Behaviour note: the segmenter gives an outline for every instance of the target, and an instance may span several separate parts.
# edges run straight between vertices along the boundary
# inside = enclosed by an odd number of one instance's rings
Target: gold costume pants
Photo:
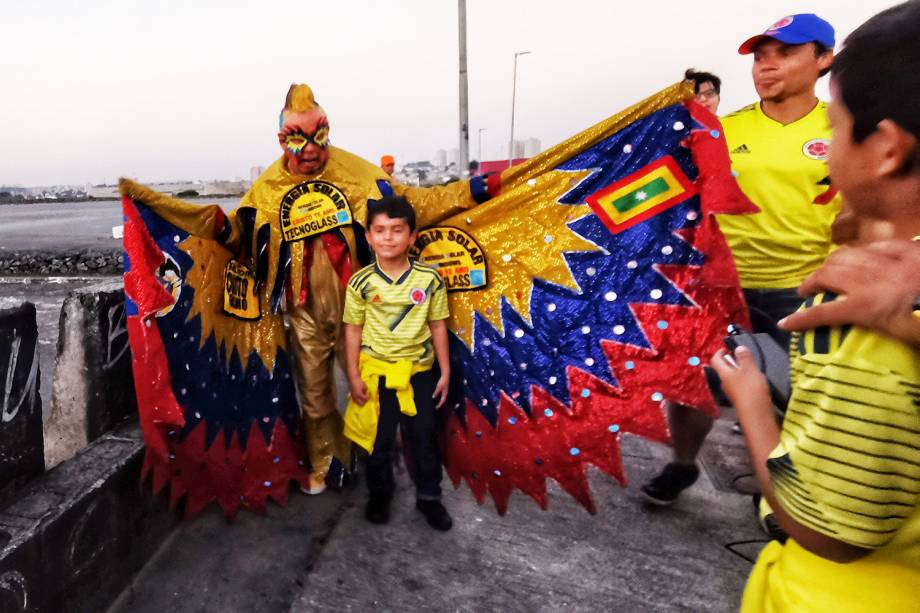
[[[337,457],[347,468],[350,464],[351,444],[344,435],[343,419],[337,408],[334,369],[336,359],[344,367],[344,340],[342,319],[344,306],[345,287],[335,271],[323,246],[321,238],[315,237],[312,242],[313,255],[308,275],[307,300],[303,307],[289,307],[290,344],[305,430],[307,449],[314,480],[320,483],[326,475],[333,457]]]

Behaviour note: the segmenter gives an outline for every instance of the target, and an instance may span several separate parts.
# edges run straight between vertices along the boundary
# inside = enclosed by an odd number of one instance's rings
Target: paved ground
[[[46,420],[50,412],[53,374],[55,361],[61,308],[64,300],[71,291],[114,278],[115,277],[6,277],[0,276],[0,308],[19,305],[26,300],[36,305],[39,339],[40,390],[43,408],[43,416]]]
[[[345,505],[349,504],[350,497],[329,493],[309,498],[293,491],[286,507],[271,506],[267,517],[245,512],[232,521],[227,521],[218,509],[212,507],[195,520],[181,525],[112,606],[108,613],[204,613],[270,613],[286,611],[302,589],[304,572],[315,559]]]
[[[64,202],[9,205],[0,205],[0,252],[25,251],[44,251],[51,250],[63,253],[70,251],[89,248],[104,248],[116,250],[121,247],[121,239],[112,239],[112,227],[122,225],[122,213],[120,200],[97,202]],[[202,205],[216,203],[228,210],[239,202],[239,198],[225,198],[213,200],[201,199],[191,201]]]
[[[747,574],[764,538],[755,524],[749,496],[719,489],[747,472],[741,437],[730,432],[731,418],[720,419],[707,446],[702,478],[672,509],[646,508],[635,489],[667,459],[668,449],[634,438],[624,440],[625,459],[632,484],[627,490],[597,471],[590,478],[600,513],[592,517],[551,482],[550,509],[544,512],[522,495],[513,497],[508,514],[500,518],[489,505],[479,508],[466,488],[446,491],[445,502],[455,517],[455,529],[443,535],[430,529],[413,507],[413,493],[403,475],[395,504],[393,521],[385,527],[372,526],[363,519],[364,486],[341,494],[328,492],[314,498],[294,494],[287,508],[272,508],[267,518],[245,513],[229,524],[214,509],[180,529],[108,613],[216,612],[413,611],[736,611]]]

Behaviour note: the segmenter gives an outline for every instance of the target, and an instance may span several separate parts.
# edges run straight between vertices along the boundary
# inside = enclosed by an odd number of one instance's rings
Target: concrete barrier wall
[[[29,302],[17,307],[0,310],[0,503],[12,497],[12,492],[43,472],[44,468],[42,429],[42,412],[39,386],[38,337],[35,306]]]
[[[130,424],[99,438],[72,458],[33,481],[18,493],[15,502],[0,510],[0,612],[9,613],[102,612],[117,597],[177,524],[177,516],[169,511],[165,497],[152,498],[139,483],[143,454],[143,440],[136,424]]]
[[[171,512],[164,496],[153,498],[139,482],[145,444],[136,422],[127,420],[137,413],[125,319],[124,294],[119,280],[71,292],[62,306],[51,415],[43,428],[49,444],[43,445],[37,347],[36,311],[31,304],[0,312],[0,472],[0,488],[9,495],[0,501],[0,613],[50,613],[106,610],[177,524],[177,515]],[[42,474],[47,458],[49,471]]]
[[[120,280],[95,285],[71,293],[64,302],[60,319],[57,356],[54,376],[51,414],[44,427],[46,467],[50,468],[71,457],[88,444],[136,413],[136,402],[127,332],[123,288]]]

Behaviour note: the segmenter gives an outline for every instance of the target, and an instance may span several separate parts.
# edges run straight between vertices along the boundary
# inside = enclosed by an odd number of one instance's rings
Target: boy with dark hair
[[[395,489],[393,470],[396,431],[398,426],[413,458],[417,506],[432,527],[443,532],[452,527],[451,517],[440,501],[442,472],[438,438],[438,416],[436,412],[446,401],[450,373],[446,320],[449,315],[445,284],[436,270],[408,259],[409,249],[416,239],[415,212],[404,197],[388,197],[368,204],[367,238],[377,260],[353,275],[347,287],[344,311],[346,366],[351,397],[345,416],[345,435],[368,452],[367,479],[370,497],[364,514],[371,523],[382,524],[389,520],[391,500]],[[440,376],[431,369],[436,359]]]
[[[749,351],[720,352],[711,361],[737,410],[762,492],[789,538],[784,545],[773,541],[762,552],[747,585],[741,611],[875,611],[896,612],[917,611],[920,576],[920,349],[856,326],[819,328],[793,337],[791,351],[793,390],[781,431],[775,420],[766,383]],[[920,1],[912,0],[876,15],[849,36],[833,68],[828,114],[833,132],[828,164],[832,179],[844,197],[856,223],[857,244],[865,246],[884,240],[920,238],[920,44]],[[834,301],[837,297],[829,294],[814,296],[816,303]]]
[[[714,114],[718,114],[718,108],[720,101],[721,79],[713,73],[698,71],[692,68],[685,70],[685,80],[692,81],[694,84],[695,97],[698,102]]]

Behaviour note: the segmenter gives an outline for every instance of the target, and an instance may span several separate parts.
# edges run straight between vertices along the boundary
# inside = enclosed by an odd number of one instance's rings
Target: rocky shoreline
[[[121,274],[123,270],[124,255],[122,250],[82,249],[64,253],[58,252],[36,252],[30,251],[0,252],[0,276],[18,276],[23,275],[56,276],[96,274],[104,275],[113,274]]]

